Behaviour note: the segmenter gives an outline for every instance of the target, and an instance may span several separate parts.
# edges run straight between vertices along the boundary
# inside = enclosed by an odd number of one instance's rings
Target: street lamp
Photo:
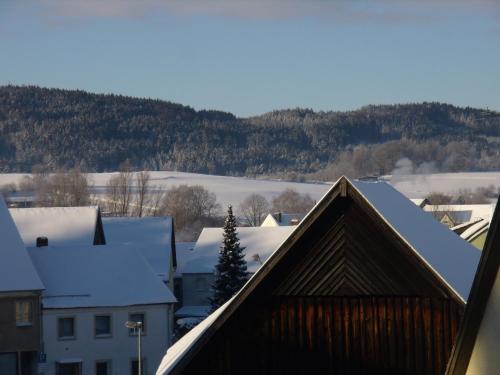
[[[126,321],[125,326],[130,329],[137,329],[138,331],[138,375],[142,375],[142,349],[141,345],[142,337],[141,338],[142,334],[143,323],[140,321],[136,322],[132,321]]]

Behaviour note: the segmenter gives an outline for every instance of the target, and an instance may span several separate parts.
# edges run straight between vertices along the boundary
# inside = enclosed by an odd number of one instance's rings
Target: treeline
[[[416,155],[419,148],[446,149],[451,144],[465,145],[468,150],[475,150],[469,162],[463,164],[463,170],[488,170],[499,166],[488,158],[498,154],[498,140],[500,136],[500,113],[492,111],[469,108],[461,108],[439,103],[369,106],[351,112],[317,112],[301,109],[277,111],[246,119],[238,118],[229,113],[214,111],[196,111],[189,107],[165,101],[35,87],[3,86],[0,90],[0,172],[31,172],[34,165],[41,164],[53,171],[74,168],[90,172],[114,171],[127,159],[134,170],[174,170],[225,175],[281,175],[295,178],[303,174],[335,168],[361,147],[366,147],[369,153],[385,148],[390,149],[400,142],[397,159],[380,168],[379,165],[365,169],[374,173],[386,172],[394,167],[398,160],[405,157],[417,164],[433,161],[433,155],[421,151],[422,159],[415,160],[403,150],[409,144]],[[451,171],[458,163],[444,162],[436,167]],[[357,167],[354,174],[366,173]]]
[[[390,141],[382,144],[362,145],[350,147],[339,153],[334,161],[318,172],[308,176],[315,179],[324,180],[334,180],[343,175],[354,177],[393,174],[425,174],[441,172],[453,172],[479,170],[484,171],[500,170],[500,139],[478,139],[474,141],[451,141],[447,143],[443,143],[434,140],[421,142],[405,140]]]

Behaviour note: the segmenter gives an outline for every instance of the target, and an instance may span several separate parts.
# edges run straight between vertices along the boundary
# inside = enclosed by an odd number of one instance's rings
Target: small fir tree
[[[223,245],[221,246],[218,264],[216,265],[215,281],[213,285],[214,296],[211,300],[212,310],[216,309],[232,297],[245,283],[248,279],[247,267],[243,252],[244,248],[240,246],[236,228],[236,220],[232,210],[231,204],[228,208],[228,213],[225,220],[223,238]]]

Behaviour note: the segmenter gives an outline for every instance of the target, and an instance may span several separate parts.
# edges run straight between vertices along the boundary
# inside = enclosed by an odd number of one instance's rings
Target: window
[[[111,335],[111,316],[109,315],[96,315],[95,318],[95,336],[98,337],[110,337]]]
[[[133,313],[129,314],[129,321],[138,322],[142,322],[142,332],[140,333],[144,334],[146,331],[146,327],[145,314],[143,313]],[[129,334],[134,335],[138,334],[138,329],[132,328],[130,329],[129,330]]]
[[[131,375],[138,375],[138,370],[139,368],[137,359],[135,359],[131,361]],[[146,373],[145,368],[146,370],[146,365],[145,360],[146,359],[142,358],[141,365],[141,369],[142,369],[141,373],[144,374]]]
[[[24,300],[20,301],[15,301],[15,310],[16,326],[27,326],[32,325],[33,314],[32,313],[32,302],[28,300]]]
[[[0,356],[0,374],[16,374],[18,365],[17,364],[17,354],[15,353],[1,353]]]
[[[81,375],[81,363],[57,363],[56,372],[57,375]]]
[[[96,362],[96,366],[95,375],[107,375],[111,374],[111,370],[110,361],[104,360],[102,361],[98,361]]]
[[[75,321],[73,317],[60,317],[62,318],[58,318],[58,338],[61,339],[74,339],[75,337]]]
[[[207,289],[206,284],[206,282],[204,278],[202,277],[197,277],[195,280],[195,287],[196,291],[204,291]]]

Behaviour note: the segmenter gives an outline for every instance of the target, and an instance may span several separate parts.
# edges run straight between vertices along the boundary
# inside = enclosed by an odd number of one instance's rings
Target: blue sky
[[[243,116],[259,114],[275,109],[305,107],[317,110],[347,110],[370,104],[441,101],[463,106],[473,106],[500,110],[500,0],[375,0],[369,1],[285,0],[85,0],[56,0],[20,1],[0,0],[0,84],[27,84],[165,99],[202,109],[221,109]]]

